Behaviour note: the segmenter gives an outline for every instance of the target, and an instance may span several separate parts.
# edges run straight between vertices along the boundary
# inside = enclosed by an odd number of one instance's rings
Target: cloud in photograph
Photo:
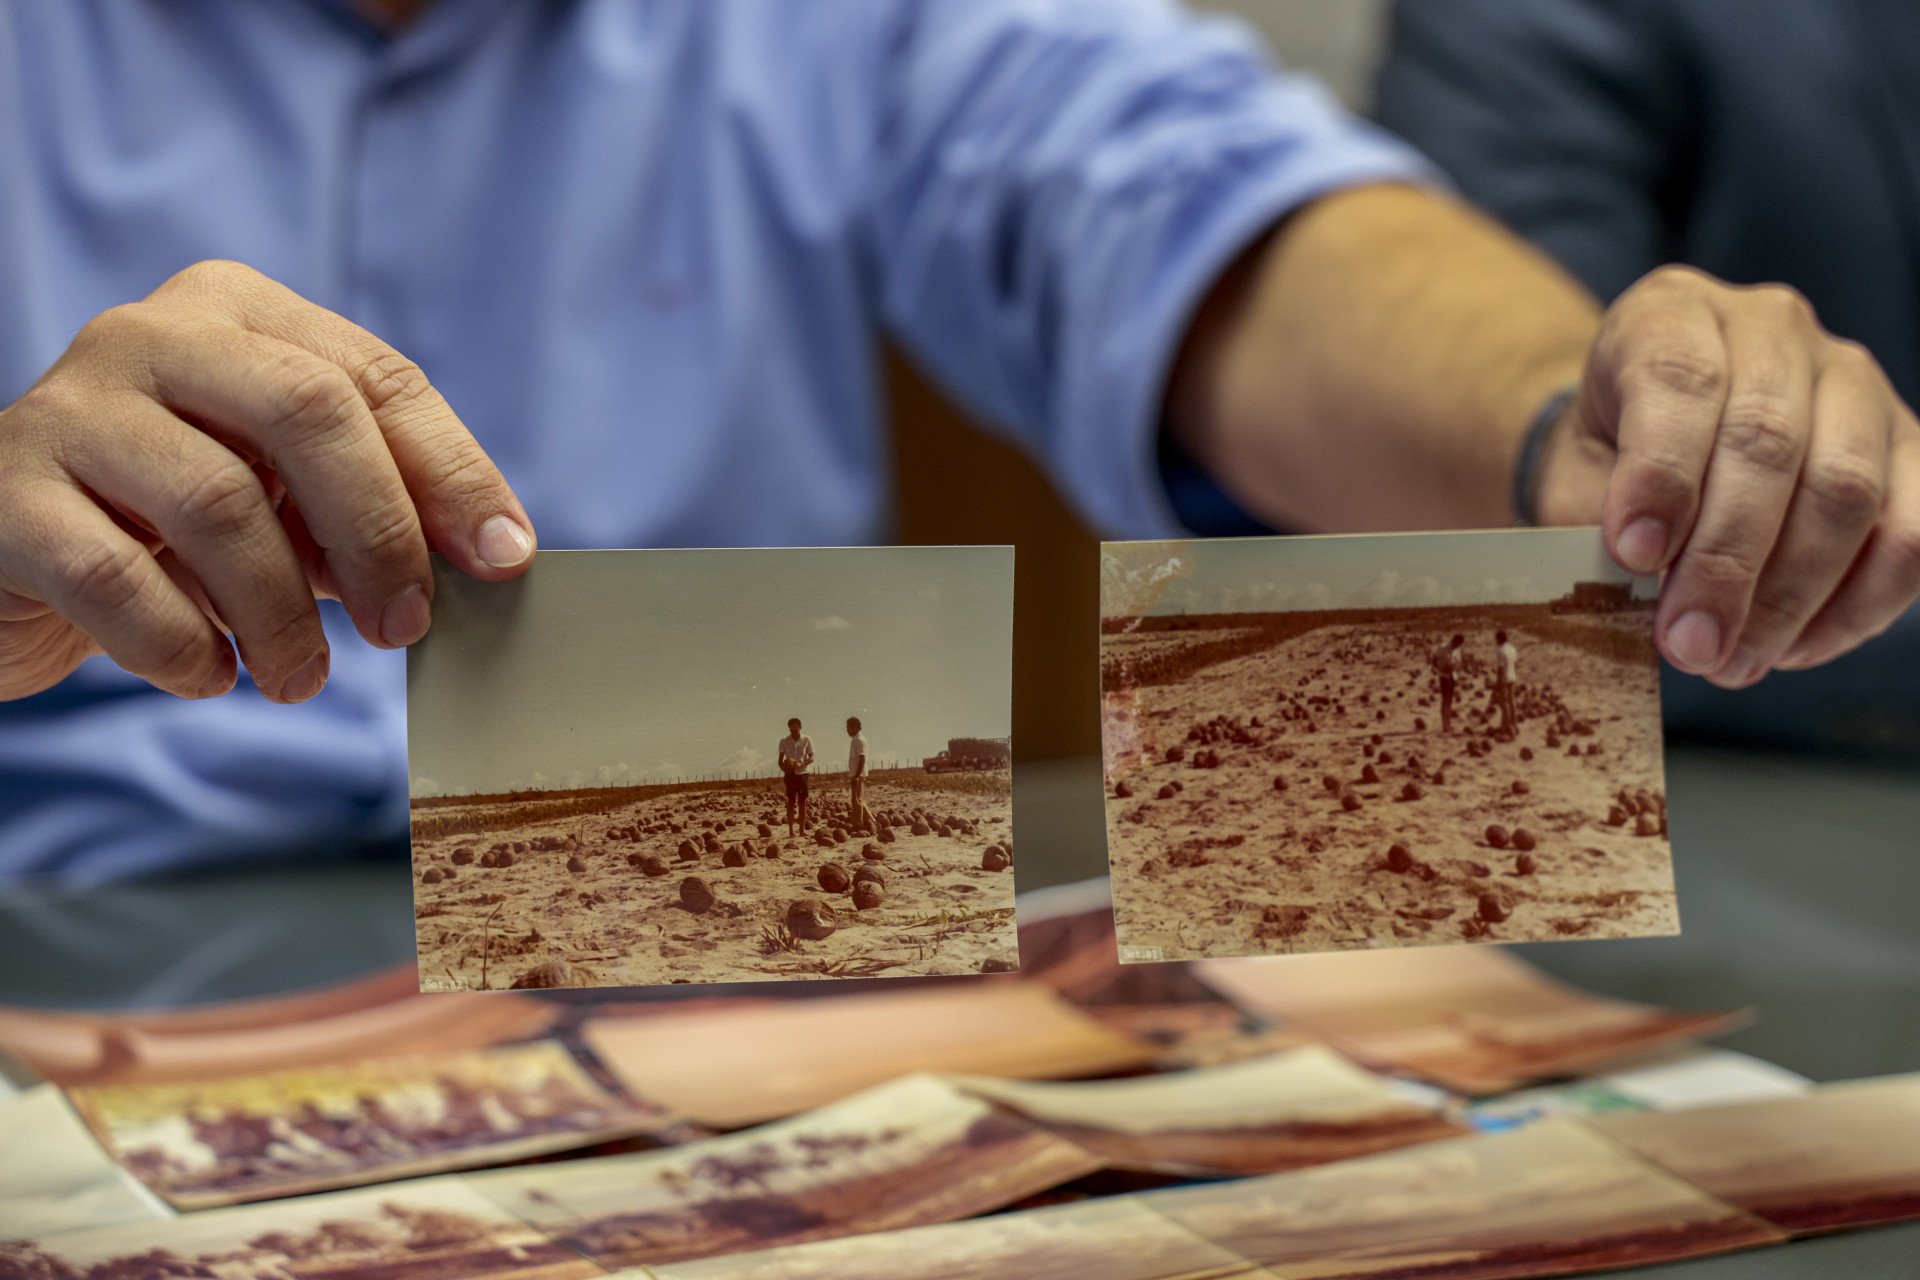
[[[837,615],[829,615],[814,619],[813,626],[816,631],[826,632],[851,630],[853,624],[844,617]]]

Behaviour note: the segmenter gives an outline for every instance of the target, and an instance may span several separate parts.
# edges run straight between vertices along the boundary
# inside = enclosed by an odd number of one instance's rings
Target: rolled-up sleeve
[[[1275,70],[1252,34],[1234,21],[1196,16],[1162,0],[920,0],[907,4],[888,52],[872,223],[880,306],[888,328],[955,396],[1038,455],[1082,511],[1105,532],[1127,536],[1178,536],[1182,531],[1160,476],[1158,441],[1165,382],[1191,316],[1225,266],[1292,209],[1338,188],[1381,180],[1437,181],[1414,151],[1347,113],[1314,82]]]

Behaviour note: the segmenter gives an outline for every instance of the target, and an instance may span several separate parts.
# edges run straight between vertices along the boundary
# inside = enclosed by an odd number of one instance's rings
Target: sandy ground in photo
[[[1824,1085],[1803,1096],[1677,1111],[1597,1117],[1593,1122],[1603,1133],[1677,1175],[1798,1235],[1920,1218],[1920,1074]]]
[[[870,781],[865,802],[895,833],[890,843],[852,832],[832,847],[788,834],[779,779],[660,790],[603,813],[513,821],[515,806],[539,813],[554,806],[527,801],[489,806],[416,808],[415,895],[421,983],[425,991],[500,989],[515,986],[618,986],[846,977],[968,974],[1017,968],[1013,872],[982,866],[990,846],[1011,850],[1011,789],[1005,774],[928,775],[905,770]],[[884,879],[882,902],[861,909],[850,891],[824,889],[818,876],[830,862],[852,876],[870,862]],[[790,903],[815,899],[831,907],[837,927],[824,939],[797,936],[787,928]],[[814,779],[815,812],[829,832],[846,822],[844,780]],[[511,866],[482,865],[498,845],[512,854]],[[449,823],[473,828],[459,834],[422,834]],[[690,877],[704,881],[712,900],[685,888]],[[649,874],[640,861],[659,858],[660,875]],[[729,850],[738,850],[738,865],[725,865]],[[862,856],[871,842],[884,858]],[[696,856],[679,856],[688,840]]]
[[[1550,616],[1542,605],[1534,629],[1502,620],[1517,635],[1523,682],[1535,701],[1514,742],[1492,740],[1485,671],[1463,673],[1453,735],[1443,735],[1429,654],[1456,625],[1386,612],[1370,623],[1326,625],[1199,669],[1176,683],[1108,690],[1106,707],[1108,823],[1117,928],[1123,959],[1151,960],[1449,943],[1663,935],[1678,932],[1668,841],[1658,832],[1636,836],[1637,813],[1611,826],[1622,791],[1664,805],[1657,676],[1646,612],[1609,617]],[[1212,643],[1233,630],[1202,629],[1107,636],[1106,656]],[[1563,640],[1584,630],[1647,635],[1646,661],[1611,658]],[[1536,847],[1525,856],[1487,828],[1528,831]],[[1490,656],[1493,625],[1471,630],[1468,649]],[[1195,729],[1215,735],[1211,742],[1189,740]]]

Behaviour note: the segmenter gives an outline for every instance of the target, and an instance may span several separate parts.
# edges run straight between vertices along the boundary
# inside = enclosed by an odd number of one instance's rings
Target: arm
[[[1342,530],[1506,524],[1515,449],[1526,424],[1554,386],[1580,387],[1545,454],[1539,502],[1547,523],[1601,523],[1614,558],[1634,573],[1666,572],[1656,626],[1663,651],[1675,665],[1733,687],[1836,656],[1889,626],[1920,593],[1920,426],[1864,349],[1826,334],[1803,299],[1777,285],[1737,290],[1685,268],[1654,272],[1600,317],[1593,301],[1545,258],[1480,216],[1434,194],[1375,187],[1332,196],[1295,215],[1220,278],[1189,331],[1168,390],[1168,428],[1257,514],[1294,527]]]

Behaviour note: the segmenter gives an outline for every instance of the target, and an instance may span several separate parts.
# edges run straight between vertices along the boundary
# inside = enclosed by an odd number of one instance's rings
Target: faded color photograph
[[[42,1084],[0,1101],[0,1241],[55,1233],[76,1228],[163,1218],[170,1212],[152,1194],[131,1179],[102,1148],[56,1087]]]
[[[630,1135],[667,1122],[600,1088],[561,1044],[547,1041],[463,1053],[366,1060],[356,1064],[175,1084],[90,1086],[72,1089],[73,1101],[112,1153],[136,1176],[181,1209],[297,1194],[511,1160]]]
[[[1605,1134],[1673,1173],[1798,1235],[1920,1218],[1920,1074],[1826,1085],[1803,1096],[1677,1111],[1598,1117],[1593,1123]]]
[[[1743,1012],[1680,1012],[1597,995],[1560,983],[1503,948],[1457,948],[1439,952],[1405,950],[1208,961],[1195,968],[1202,980],[1241,1007],[1306,1028],[1370,1068],[1415,1074],[1463,1094],[1498,1094],[1538,1080],[1572,1074],[1737,1028],[1748,1019]]]
[[[536,1037],[555,1021],[555,1009],[526,996],[424,996],[420,991],[416,965],[407,962],[365,978],[293,994],[156,1011],[82,1012],[0,1007],[0,1052],[16,1059],[39,1077],[60,1084],[117,1084],[192,1081],[412,1053],[454,1054],[480,1046]]]
[[[1049,991],[1018,983],[986,983],[746,1004],[740,1007],[588,1020],[583,1033],[596,1055],[633,1093],[714,1128],[735,1128],[795,1114],[915,1072],[936,1071],[1023,1078],[1066,1078],[1123,1072],[1145,1066],[1154,1056],[1148,1047],[1107,1028]],[[768,1046],[777,1046],[778,1070],[768,1069]]]
[[[432,633],[409,651],[409,760],[416,915],[421,988],[437,991],[984,973],[1016,969],[1010,760],[1012,549],[992,547],[544,552],[521,579],[487,586],[440,567]]]
[[[909,1077],[816,1112],[763,1128],[663,1151],[534,1166],[469,1177],[467,1182],[509,1212],[609,1268],[684,1260],[957,1219],[994,1209],[1093,1171],[1099,1162],[1056,1137],[929,1077]]]
[[[654,1280],[897,1280],[910,1276],[917,1280],[1202,1280],[1271,1280],[1273,1274],[1157,1215],[1133,1198],[1117,1198],[993,1216],[966,1222],[836,1240],[653,1269]]]
[[[1468,1280],[1560,1274],[1652,1264],[1778,1242],[1782,1235],[1761,1221],[1657,1170],[1573,1120],[1547,1120],[1504,1134],[1472,1137],[1271,1177],[1152,1193],[1142,1200],[1177,1223],[1264,1266],[1284,1280],[1361,1280],[1366,1277],[1420,1277],[1424,1280]]]
[[[512,1218],[453,1179],[435,1179],[364,1191],[327,1194],[184,1215],[167,1221],[85,1230],[0,1245],[0,1276],[84,1280],[147,1280],[152,1277],[216,1277],[220,1280],[287,1280],[291,1277],[363,1280],[574,1280],[604,1274],[602,1269]]]
[[[1300,1168],[1461,1135],[1468,1131],[1429,1108],[1407,1100],[1379,1078],[1324,1048],[1304,1048],[1234,1065],[1109,1081],[1038,1083],[967,1078],[959,1087],[1020,1113],[1099,1156],[1108,1167],[1182,1175],[1246,1175]]]
[[[1628,579],[1610,564],[1597,529],[1104,544],[1101,661],[1108,836],[1120,957],[1137,961],[1461,943],[1664,935],[1679,932],[1668,843],[1652,580]]]

